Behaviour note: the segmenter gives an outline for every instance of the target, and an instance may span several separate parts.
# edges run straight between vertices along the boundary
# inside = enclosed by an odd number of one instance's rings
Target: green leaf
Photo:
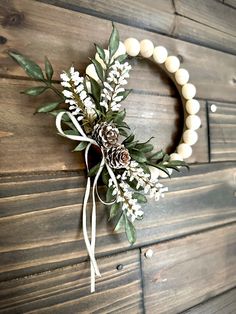
[[[104,79],[104,73],[103,69],[101,65],[97,60],[93,59],[91,59],[91,62],[94,64],[96,72],[100,80],[103,81]]]
[[[146,144],[142,145],[138,144],[137,146],[136,144],[136,148],[143,152],[143,153],[147,153],[152,151],[154,148],[155,147],[151,144]]]
[[[168,170],[165,166],[157,165],[152,165],[155,167],[161,170],[167,174],[168,176],[169,178],[170,176],[170,174]]]
[[[129,89],[126,90],[123,92],[118,93],[117,96],[122,96],[123,97],[121,101],[124,101],[132,91],[132,89],[127,90]]]
[[[28,76],[38,80],[44,80],[44,76],[42,71],[41,69],[36,63],[25,56],[19,53],[10,51],[7,53],[24,69]]]
[[[95,47],[98,54],[100,58],[104,61],[105,61],[105,56],[106,58],[105,52],[103,48],[96,44],[95,43]]]
[[[124,145],[133,141],[135,136],[134,134],[130,134],[122,143],[123,145],[124,143]]]
[[[23,93],[30,96],[37,96],[43,93],[48,87],[44,86],[39,86],[35,87],[29,88],[23,91],[22,93]]]
[[[108,220],[110,220],[116,216],[117,216],[118,212],[119,214],[120,208],[120,203],[115,203],[111,206],[110,211],[110,215]]]
[[[102,179],[103,183],[107,186],[109,181],[110,176],[107,170],[104,168],[102,172]]]
[[[36,112],[40,113],[44,113],[51,112],[51,114],[53,114],[52,111],[58,107],[58,105],[62,102],[60,101],[56,102],[47,103],[37,109]],[[58,112],[55,114],[53,115],[56,115],[58,114]]]
[[[128,134],[124,129],[120,128],[118,128],[119,130],[119,134],[122,136],[127,137],[128,135]]]
[[[53,74],[54,73],[53,68],[48,58],[45,56],[45,70],[46,76],[49,82],[50,81],[51,81]]]
[[[126,181],[133,190],[138,191],[142,191],[143,189],[143,187],[139,186],[141,187],[137,188],[137,182],[138,184],[137,180],[133,179],[135,180],[130,181],[128,180]]]
[[[173,160],[168,162],[168,167],[171,166],[183,167],[187,167],[189,170],[189,168],[188,164],[183,161],[179,160]]]
[[[98,164],[91,168],[88,173],[88,176],[91,177],[96,175],[99,169],[100,165],[100,163],[98,163]]]
[[[127,54],[124,54],[120,55],[116,58],[114,59],[120,62],[121,63],[123,63],[127,58]]]
[[[126,111],[124,108],[122,111],[118,111],[113,120],[115,122],[113,123],[119,124],[123,121],[126,115]]]
[[[134,226],[130,220],[128,219],[126,215],[125,216],[125,229],[127,238],[131,245],[133,245],[136,241],[136,231]]]
[[[67,135],[78,135],[78,133],[79,135],[78,130],[66,130],[63,132]]]
[[[115,197],[112,195],[114,188],[111,186],[107,188],[106,197],[106,202],[110,202],[114,200]]]
[[[135,160],[140,163],[143,163],[147,161],[147,159],[143,153],[141,151],[133,153],[135,152],[133,150],[130,154],[131,158]]]
[[[114,231],[117,231],[121,229],[124,225],[125,221],[124,220],[124,215],[122,211],[121,215],[118,220],[114,229]]]
[[[146,199],[145,195],[142,194],[137,192],[135,192],[132,194],[133,198],[138,199],[136,200],[140,203],[147,203],[147,197]]]
[[[113,23],[113,29],[111,35],[109,39],[109,51],[110,57],[111,59],[113,55],[114,55],[117,50],[119,46],[119,35],[118,31],[114,25]]]
[[[154,159],[159,160],[163,158],[165,154],[163,151],[164,150],[161,150],[153,154],[148,158],[150,159]]]
[[[76,152],[77,151],[81,151],[85,149],[87,147],[88,143],[89,142],[80,142],[75,148],[73,151]]]
[[[91,92],[94,99],[97,105],[98,104],[100,103],[101,88],[100,86],[93,78],[89,77],[90,78],[91,86]]]

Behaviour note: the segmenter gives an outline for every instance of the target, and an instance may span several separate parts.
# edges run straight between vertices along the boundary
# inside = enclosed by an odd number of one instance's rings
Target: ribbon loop
[[[96,193],[101,203],[108,205],[113,205],[116,201],[109,203],[102,201],[97,191],[97,183],[100,176],[105,166],[115,186],[118,188],[118,184],[115,176],[112,170],[106,162],[103,150],[102,151],[102,159],[100,165],[93,182],[92,191],[92,203],[91,236],[91,240],[89,240],[88,232],[87,227],[87,206],[90,194],[91,186],[91,180],[88,176],[86,186],[83,204],[83,217],[82,221],[83,229],[83,234],[88,254],[90,259],[91,277],[91,292],[95,292],[95,275],[101,277],[101,276],[95,257],[96,228]],[[56,126],[59,133],[63,136],[68,138],[72,140],[88,142],[88,144],[85,150],[85,161],[87,172],[89,172],[88,160],[88,156],[89,150],[92,144],[99,146],[96,141],[86,135],[83,130],[79,123],[76,119],[71,113],[66,111],[63,111],[57,114],[56,121]],[[62,128],[63,116],[65,113],[69,117],[76,129],[80,135],[70,135],[65,133]]]

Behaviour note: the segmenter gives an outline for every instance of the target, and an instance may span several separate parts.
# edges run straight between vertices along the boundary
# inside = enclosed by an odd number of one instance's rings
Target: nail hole
[[[123,264],[118,264],[120,265],[117,265],[116,269],[119,271],[123,269],[124,265],[123,267]]]

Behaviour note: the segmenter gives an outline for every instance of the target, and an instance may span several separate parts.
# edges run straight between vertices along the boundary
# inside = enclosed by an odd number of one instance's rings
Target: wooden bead
[[[189,129],[185,131],[184,131],[183,135],[183,139],[184,143],[185,143],[191,146],[195,144],[196,143],[198,139],[198,135],[196,131]]]
[[[120,41],[119,44],[119,46],[116,52],[113,57],[113,58],[117,58],[117,57],[126,53],[126,48],[123,42]]]
[[[187,101],[186,104],[186,111],[190,114],[192,115],[198,113],[198,112],[200,109],[200,103],[195,99],[191,99]]]
[[[124,43],[126,50],[127,54],[130,56],[134,57],[138,55],[140,51],[140,44],[138,40],[134,38],[129,38],[125,40]]]
[[[178,160],[183,161],[183,157],[176,153],[172,153],[170,156],[170,160],[173,161]]]
[[[152,42],[153,41],[147,40],[149,39],[145,39],[140,42],[140,51],[141,55],[145,58],[150,58],[152,55],[154,50],[154,46]]]
[[[167,58],[165,62],[165,66],[168,72],[173,73],[174,73],[178,70],[180,66],[180,62],[178,58],[175,56],[171,56],[167,57]]]
[[[177,70],[175,74],[175,78],[176,82],[180,85],[184,85],[188,82],[189,78],[189,72],[185,69],[181,68]]]
[[[188,99],[192,99],[195,95],[196,93],[196,89],[194,85],[190,83],[185,84],[182,88],[182,94],[184,98],[190,100]]]
[[[182,156],[183,159],[185,159],[189,158],[192,154],[192,150],[191,146],[185,143],[181,143],[183,144],[178,145],[177,149],[177,153]]]
[[[201,125],[201,118],[200,120],[199,116],[195,115],[190,115],[186,118],[186,122],[185,122],[188,129],[195,130],[197,130]]]
[[[94,79],[95,81],[100,82],[100,80],[97,74],[94,64],[89,64],[86,69],[86,74]]]
[[[154,48],[153,54],[153,58],[156,63],[161,64],[165,62],[167,58],[168,54],[168,53],[165,47],[161,46],[158,46]]]

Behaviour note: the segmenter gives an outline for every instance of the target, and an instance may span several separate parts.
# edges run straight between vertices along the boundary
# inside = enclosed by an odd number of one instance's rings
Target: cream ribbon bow
[[[82,218],[83,234],[88,254],[90,258],[91,280],[91,293],[95,291],[95,275],[101,278],[101,276],[95,257],[96,228],[96,202],[95,191],[99,199],[103,204],[107,205],[111,205],[115,203],[116,199],[110,203],[104,202],[99,196],[97,192],[97,182],[102,171],[105,166],[115,186],[118,188],[118,184],[114,173],[110,167],[106,162],[103,150],[102,150],[102,159],[97,173],[94,179],[92,189],[92,206],[91,229],[91,241],[89,238],[87,228],[87,215],[86,215],[88,200],[89,200],[91,185],[91,178],[87,176],[87,181],[83,204],[83,220]],[[92,144],[99,146],[96,141],[86,135],[78,122],[74,116],[70,112],[66,111],[61,111],[56,117],[56,127],[59,133],[63,136],[73,140],[89,143],[85,150],[85,160],[87,171],[89,171],[88,162],[88,156],[89,150]],[[69,135],[65,134],[63,130],[61,125],[63,121],[63,115],[65,114],[68,116],[79,133],[81,135]]]

